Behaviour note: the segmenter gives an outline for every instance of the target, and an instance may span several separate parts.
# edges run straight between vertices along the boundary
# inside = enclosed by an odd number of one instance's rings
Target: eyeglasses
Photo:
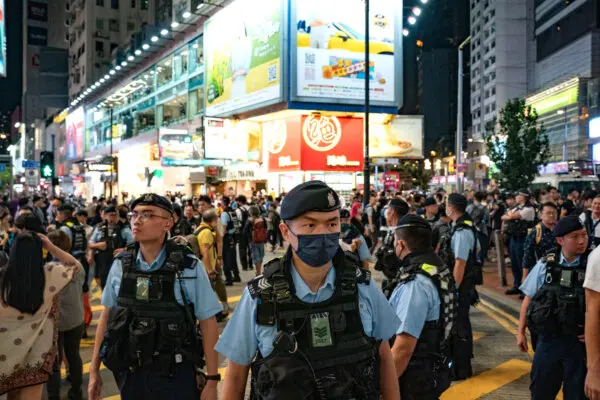
[[[154,217],[166,219],[170,219],[167,217],[161,216],[153,213],[149,211],[144,211],[140,213],[138,212],[132,212],[128,213],[128,216],[131,222],[135,222],[139,218],[142,222],[146,222],[153,218]]]

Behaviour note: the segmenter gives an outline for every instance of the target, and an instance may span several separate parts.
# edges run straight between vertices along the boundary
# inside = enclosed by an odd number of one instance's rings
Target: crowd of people
[[[600,398],[599,359],[600,338],[600,282],[596,247],[600,242],[600,195],[592,190],[581,193],[573,189],[564,199],[555,187],[541,191],[445,193],[393,192],[370,193],[367,203],[359,190],[346,200],[322,182],[312,180],[278,197],[263,194],[199,196],[145,194],[133,200],[94,198],[88,203],[78,198],[41,195],[0,201],[0,314],[0,391],[16,398],[40,399],[45,385],[49,399],[60,399],[62,364],[69,370],[69,399],[83,399],[83,369],[79,348],[92,320],[89,293],[93,281],[102,289],[103,310],[97,326],[87,397],[101,398],[100,362],[112,370],[123,399],[217,398],[218,352],[229,360],[222,399],[243,399],[250,370],[252,395],[258,399],[304,396],[315,399],[376,398],[437,399],[453,381],[472,377],[473,337],[468,311],[478,300],[476,286],[483,283],[482,266],[497,253],[488,249],[503,240],[514,281],[507,294],[523,298],[517,346],[528,352],[527,328],[535,351],[531,377],[531,398],[554,398],[563,383],[566,399]],[[242,296],[220,338],[217,323],[230,317],[227,286],[245,285]],[[372,267],[385,276],[381,286],[370,284]],[[241,271],[253,271],[249,282],[242,282]],[[284,257],[265,257],[280,248]]]

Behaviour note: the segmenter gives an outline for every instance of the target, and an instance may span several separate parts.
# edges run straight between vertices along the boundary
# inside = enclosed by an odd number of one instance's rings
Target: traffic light
[[[42,178],[54,178],[55,173],[54,172],[54,152],[45,151],[40,153],[40,174]]]

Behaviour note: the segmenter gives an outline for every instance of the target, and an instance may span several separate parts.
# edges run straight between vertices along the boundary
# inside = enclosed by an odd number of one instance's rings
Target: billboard
[[[282,13],[280,0],[236,0],[207,21],[204,28],[205,88],[206,116],[226,116],[279,101],[281,97],[281,51]]]
[[[68,114],[66,118],[66,159],[69,160],[82,157],[83,156],[85,123],[84,125],[84,111],[83,107],[80,107]]]
[[[300,139],[301,119],[296,117],[291,119],[270,121],[263,123],[263,140],[266,152],[268,155],[268,168],[269,172],[299,171],[300,167]]]
[[[362,104],[364,100],[364,80],[368,73],[370,81],[370,98],[375,105],[400,105],[402,81],[401,2],[393,2],[386,0],[370,0],[370,66],[365,66],[365,35],[364,0],[294,0],[292,4],[292,31],[290,48],[292,72],[292,100],[319,102]]]
[[[370,157],[377,157],[386,158],[390,157],[415,158],[423,158],[423,116],[399,116],[389,115],[380,123],[371,123],[369,127],[370,129],[369,153]]]
[[[7,69],[6,46],[7,46],[6,41],[6,34],[5,11],[5,4],[4,0],[0,0],[0,77],[6,77]]]
[[[34,1],[28,1],[27,7],[28,11],[28,19],[43,22],[48,22],[48,4]]]
[[[204,154],[207,159],[242,160],[249,161],[258,161],[260,158],[260,124],[247,121],[237,123],[231,120],[216,118],[204,118]]]
[[[159,143],[161,163],[162,166],[198,166],[203,165],[204,153],[204,149],[202,136],[200,132],[194,133],[189,133],[184,129],[178,129],[160,128],[159,133],[160,136]]]

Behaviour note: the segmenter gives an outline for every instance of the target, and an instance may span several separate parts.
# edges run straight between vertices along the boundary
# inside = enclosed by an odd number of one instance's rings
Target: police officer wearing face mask
[[[400,219],[396,232],[396,253],[402,264],[396,276],[391,279],[393,290],[390,301],[401,322],[393,341],[392,352],[398,376],[402,400],[436,400],[450,385],[449,339],[456,315],[457,305],[456,286],[450,270],[441,258],[435,254],[431,246],[432,229],[429,223],[422,218],[412,215],[408,215]]]
[[[381,228],[381,237],[380,241],[381,245],[375,252],[376,262],[375,269],[384,273],[385,277],[393,277],[398,270],[400,263],[395,253],[395,230],[399,220],[409,212],[409,206],[403,199],[392,199],[385,210],[386,226]],[[384,280],[381,285],[385,294],[387,290],[388,280]]]
[[[287,194],[281,206],[281,232],[290,245],[286,255],[267,264],[262,275],[249,282],[233,315],[217,344],[216,350],[229,360],[222,394],[225,399],[243,399],[249,371],[252,370],[251,399],[316,399],[399,399],[399,392],[397,379],[388,342],[395,332],[399,324],[398,318],[376,284],[370,280],[370,274],[354,262],[349,261],[339,247],[340,227],[340,202],[337,194],[322,181],[310,181],[296,187]]]
[[[214,316],[222,309],[213,291],[205,269],[186,242],[166,239],[173,224],[173,205],[165,197],[150,193],[141,196],[132,203],[131,222],[135,243],[117,256],[110,270],[106,286],[102,293],[103,310],[98,323],[95,346],[90,369],[88,396],[90,400],[99,400],[102,383],[99,373],[100,361],[113,372],[123,400],[135,399],[156,400],[168,399],[197,400],[202,395],[203,400],[217,400],[218,356],[214,349],[218,336],[218,327]],[[207,375],[200,373],[205,363]]]
[[[521,351],[527,352],[528,346],[525,331],[527,327],[538,334],[537,345],[532,363],[530,391],[533,400],[555,399],[562,385],[565,399],[582,400],[586,398],[584,394],[584,383],[586,375],[586,351],[584,343],[585,303],[585,292],[583,286],[587,262],[588,235],[586,230],[577,216],[573,215],[560,219],[553,230],[559,247],[549,252],[535,265],[519,289],[526,295],[521,307],[517,343]]]

